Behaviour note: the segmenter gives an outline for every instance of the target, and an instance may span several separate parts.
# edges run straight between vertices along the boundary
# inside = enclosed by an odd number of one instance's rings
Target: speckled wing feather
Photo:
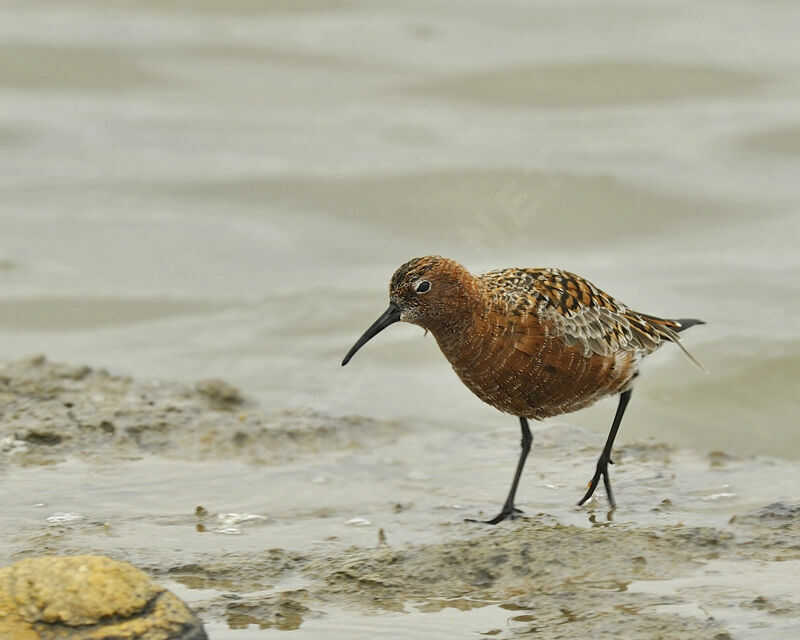
[[[679,322],[640,314],[630,309],[581,277],[566,271],[555,269],[507,269],[488,272],[479,277],[491,288],[496,301],[507,305],[511,315],[524,325],[527,316],[533,313],[556,335],[561,336],[567,346],[580,345],[586,358],[594,354],[609,356],[622,351],[649,353],[655,350],[665,341],[676,342],[693,363],[703,370],[702,366],[682,347],[677,331],[682,328]],[[517,331],[519,349],[528,352],[524,334]]]

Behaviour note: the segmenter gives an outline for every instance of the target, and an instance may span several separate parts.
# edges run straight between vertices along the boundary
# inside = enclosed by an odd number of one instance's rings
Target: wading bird
[[[643,358],[668,341],[678,345],[693,363],[704,370],[680,343],[679,331],[704,322],[696,319],[664,319],[634,311],[579,276],[559,269],[503,269],[474,276],[458,263],[442,256],[426,256],[404,263],[392,276],[389,289],[390,306],[355,343],[342,362],[343,367],[366,342],[397,320],[415,324],[432,333],[440,348],[464,384],[483,401],[505,413],[518,417],[522,430],[521,452],[508,496],[500,512],[486,523],[495,524],[518,513],[514,501],[522,470],[533,441],[528,419],[539,420],[585,408],[606,395],[621,395],[612,426],[587,492],[577,504],[582,505],[592,496],[602,477],[610,505],[616,507],[608,472],[612,447]]]

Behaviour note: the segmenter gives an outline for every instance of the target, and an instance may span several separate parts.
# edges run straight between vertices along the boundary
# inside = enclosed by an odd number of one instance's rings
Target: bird
[[[433,255],[415,258],[401,265],[389,280],[389,307],[358,339],[342,360],[342,367],[372,338],[397,321],[415,324],[430,332],[461,381],[481,400],[500,411],[518,418],[521,430],[521,450],[509,492],[497,516],[483,522],[493,525],[522,513],[515,506],[515,496],[533,440],[528,421],[544,419],[582,409],[607,396],[619,395],[616,413],[587,491],[577,505],[586,504],[602,480],[612,511],[616,506],[609,475],[613,445],[643,359],[667,342],[677,345],[694,365],[704,372],[702,365],[683,347],[679,333],[692,326],[706,324],[700,319],[667,319],[634,311],[579,275],[555,268],[509,268],[473,275],[460,263],[445,257]]]

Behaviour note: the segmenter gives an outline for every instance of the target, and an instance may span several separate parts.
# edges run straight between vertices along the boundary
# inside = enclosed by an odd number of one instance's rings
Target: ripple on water
[[[493,106],[516,107],[595,107],[634,104],[645,104],[703,98],[726,97],[752,92],[770,80],[769,76],[731,68],[641,61],[611,60],[594,60],[586,62],[545,62],[513,67],[505,67],[441,76],[434,82],[422,85],[416,89],[416,93]]]

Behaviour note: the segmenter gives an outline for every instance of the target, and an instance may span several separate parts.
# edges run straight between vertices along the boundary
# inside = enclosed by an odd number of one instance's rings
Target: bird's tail
[[[690,361],[703,373],[708,373],[701,363],[682,345],[681,338],[678,334],[691,326],[705,324],[705,322],[699,319],[684,318],[680,319],[664,319],[640,314],[657,329],[659,333],[663,338],[676,344],[683,352]]]
[[[692,326],[706,324],[705,321],[698,319],[690,319],[683,318],[681,319],[671,320],[671,322],[678,326],[674,329],[677,334]]]

